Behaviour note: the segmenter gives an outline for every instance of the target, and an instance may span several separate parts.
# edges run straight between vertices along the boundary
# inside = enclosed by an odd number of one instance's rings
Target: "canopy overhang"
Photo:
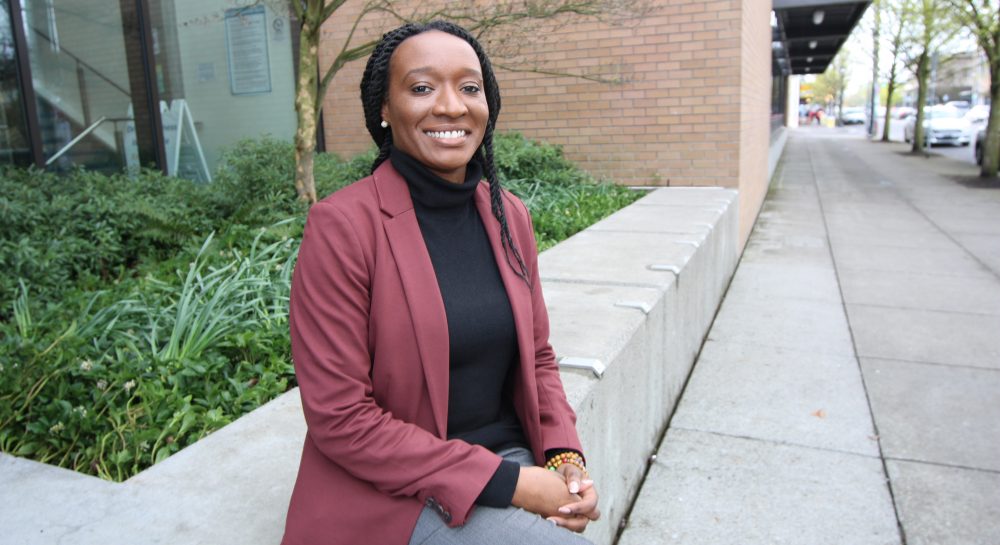
[[[824,72],[863,14],[872,0],[773,0],[772,6],[775,16],[772,27],[772,49],[775,74],[794,75],[815,74]]]

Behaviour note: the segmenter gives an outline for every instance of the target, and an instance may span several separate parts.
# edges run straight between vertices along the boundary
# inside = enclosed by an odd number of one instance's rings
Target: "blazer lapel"
[[[535,354],[534,329],[531,292],[526,284],[509,264],[501,239],[499,222],[494,218],[491,208],[489,191],[487,183],[481,183],[475,194],[476,205],[489,239],[501,277],[507,293],[514,319],[519,353],[520,366],[519,381],[521,387],[514,389],[514,400],[526,433],[535,434],[541,429],[538,421],[538,401],[534,370]],[[519,249],[524,257],[526,249],[522,247],[525,242],[519,242]],[[510,207],[507,206],[508,220],[513,220]],[[511,253],[510,262],[516,264],[515,257]],[[525,421],[532,416],[534,421]]]
[[[390,216],[383,223],[389,244],[398,269],[414,330],[438,435],[444,439],[447,434],[447,413],[449,382],[449,343],[446,313],[433,267],[416,216],[406,182],[392,167],[390,161],[385,161],[373,174],[381,209]]]

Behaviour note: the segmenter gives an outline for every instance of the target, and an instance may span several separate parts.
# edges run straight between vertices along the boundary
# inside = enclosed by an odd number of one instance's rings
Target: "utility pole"
[[[879,53],[881,0],[874,0],[873,4],[874,12],[873,39],[873,61],[872,82],[870,102],[870,112],[868,118],[868,132],[870,138],[877,138],[877,125],[879,98]],[[890,96],[887,101],[892,98]]]

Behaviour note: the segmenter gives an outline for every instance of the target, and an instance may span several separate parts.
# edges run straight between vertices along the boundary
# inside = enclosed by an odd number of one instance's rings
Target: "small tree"
[[[297,128],[295,135],[295,159],[296,165],[295,184],[300,200],[311,203],[317,200],[313,170],[317,125],[322,110],[324,97],[332,79],[347,63],[367,57],[378,43],[378,38],[354,44],[355,35],[362,20],[371,15],[389,16],[401,24],[405,22],[425,22],[435,19],[448,19],[459,23],[479,38],[491,31],[506,28],[521,27],[533,21],[549,20],[572,15],[591,18],[621,14],[639,15],[642,10],[638,3],[625,0],[534,0],[530,1],[504,0],[489,3],[461,2],[443,2],[440,9],[422,7],[405,15],[392,0],[367,0],[353,24],[341,48],[323,75],[319,78],[319,55],[321,27],[345,2],[345,0],[290,0],[292,10],[300,23],[300,45],[295,97]]]
[[[880,58],[879,53],[882,10],[883,0],[874,0],[872,6],[874,11],[872,35],[873,41],[872,64],[872,81],[869,101],[870,109],[870,125],[868,133],[870,137],[874,137],[877,129],[876,119],[879,102],[878,92],[879,68]]]
[[[836,120],[841,118],[844,97],[848,82],[847,75],[848,59],[849,53],[845,48],[841,48],[837,55],[827,67],[824,73],[818,75],[814,83],[814,93],[816,97],[823,97],[824,105],[828,111],[832,108]]]
[[[895,0],[889,1],[883,0],[883,14],[891,30],[891,36],[888,44],[891,57],[887,75],[886,104],[885,116],[881,141],[888,142],[890,131],[892,98],[896,90],[899,64],[906,43],[905,39],[913,14],[913,0]]]
[[[938,65],[946,61],[940,57],[945,45],[949,43],[960,29],[956,22],[948,0],[920,0],[915,6],[916,10],[914,19],[916,31],[912,36],[913,55],[908,64],[917,78],[918,88],[917,101],[915,105],[916,115],[912,148],[914,152],[922,151],[924,144],[924,108],[927,101],[929,78],[933,58],[938,56]]]
[[[991,102],[983,150],[983,159],[981,167],[981,177],[996,177],[1000,163],[1000,108],[995,107],[1000,101],[1000,7],[996,0],[982,0],[978,3],[973,0],[949,0],[949,4],[955,9],[956,16],[963,26],[972,32],[979,46],[987,57],[990,77],[990,98]]]

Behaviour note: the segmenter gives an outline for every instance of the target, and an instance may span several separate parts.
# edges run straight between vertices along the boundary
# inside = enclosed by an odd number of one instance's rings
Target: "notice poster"
[[[231,90],[232,95],[242,95],[268,93],[272,90],[269,66],[265,6],[257,5],[252,7],[228,9],[225,13],[225,28]]]

